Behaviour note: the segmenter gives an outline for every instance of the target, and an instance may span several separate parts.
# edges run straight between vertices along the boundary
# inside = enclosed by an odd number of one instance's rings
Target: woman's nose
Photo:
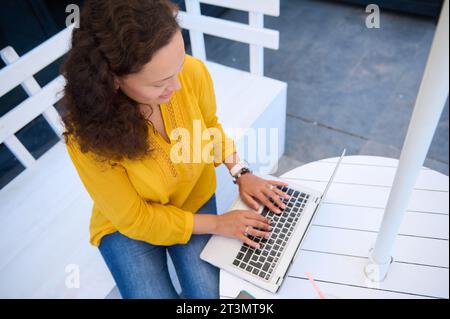
[[[180,89],[181,88],[181,84],[178,78],[178,76],[175,76],[171,81],[170,86],[170,90],[172,91],[176,91]]]

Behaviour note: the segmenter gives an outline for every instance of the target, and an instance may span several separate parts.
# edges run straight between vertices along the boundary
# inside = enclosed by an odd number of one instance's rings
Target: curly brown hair
[[[74,29],[72,37],[72,46],[61,67],[61,72],[67,81],[61,103],[63,110],[62,119],[65,125],[64,139],[67,144],[71,135],[75,138],[82,152],[92,152],[100,159],[111,161],[120,161],[125,158],[134,160],[141,158],[151,153],[148,137],[148,126],[145,119],[139,110],[138,103],[127,96],[119,89],[115,89],[114,76],[123,76],[139,72],[145,64],[149,63],[157,51],[168,44],[173,36],[180,28],[176,19],[178,7],[168,0],[87,0],[82,9],[80,17],[80,28]]]

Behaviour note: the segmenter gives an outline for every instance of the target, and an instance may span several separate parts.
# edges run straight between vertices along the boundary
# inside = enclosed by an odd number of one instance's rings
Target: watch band
[[[245,167],[243,167],[237,174],[236,176],[233,176],[233,183],[236,184],[237,184],[237,180],[243,175],[247,173],[252,173],[252,172],[249,168]]]
[[[237,175],[240,170],[244,167],[245,167],[242,162],[239,162],[233,166],[230,170],[231,177],[232,175],[233,177]]]
[[[230,170],[230,172],[231,176],[235,177],[239,172],[241,169],[245,167],[248,168],[249,165],[244,161],[240,161],[234,165]]]

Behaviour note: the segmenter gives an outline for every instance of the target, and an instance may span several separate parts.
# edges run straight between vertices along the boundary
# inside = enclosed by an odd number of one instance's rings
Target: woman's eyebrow
[[[154,84],[165,81],[173,77],[175,75],[168,77],[164,79],[153,82],[153,84]],[[180,72],[183,67],[185,62],[185,58],[184,56],[183,62],[180,68]]]

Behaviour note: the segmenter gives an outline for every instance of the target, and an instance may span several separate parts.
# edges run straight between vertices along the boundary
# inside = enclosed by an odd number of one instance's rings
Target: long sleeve
[[[221,135],[220,144],[215,144],[213,149],[220,149],[220,157],[215,156],[214,165],[216,167],[223,163],[226,158],[236,152],[236,149],[234,141],[226,135],[220,123],[216,114],[217,108],[216,100],[213,81],[209,72],[205,65],[202,61],[198,60],[201,67],[199,71],[197,87],[198,88],[199,106],[206,124],[208,128],[217,128]]]
[[[68,143],[67,148],[73,163],[86,189],[103,216],[110,221],[119,232],[135,240],[140,240],[157,245],[170,245],[188,242],[192,234],[194,222],[193,213],[182,210],[172,205],[166,205],[145,201],[136,191],[129,179],[125,168],[119,164],[113,167],[106,164],[100,164],[87,154],[81,152],[78,146],[73,143]]]

